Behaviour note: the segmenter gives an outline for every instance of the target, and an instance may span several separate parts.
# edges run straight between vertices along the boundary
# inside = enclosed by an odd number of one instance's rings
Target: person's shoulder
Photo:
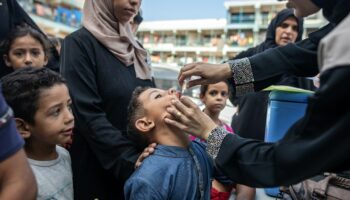
[[[91,34],[86,28],[82,27],[66,36],[65,39],[74,38],[79,38],[83,37],[84,38],[93,36]]]
[[[64,42],[66,43],[67,41],[71,42],[73,41],[77,43],[86,44],[88,44],[92,42],[94,42],[97,40],[94,37],[86,28],[83,27],[79,29],[65,37]]]
[[[68,151],[64,148],[60,146],[56,145],[56,150],[61,159],[69,162],[70,164],[71,160],[70,155]]]

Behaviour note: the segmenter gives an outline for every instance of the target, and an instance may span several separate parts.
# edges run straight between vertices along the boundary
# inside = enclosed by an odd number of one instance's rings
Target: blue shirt
[[[193,141],[187,149],[179,147],[159,145],[158,144],[153,154],[143,161],[142,165],[135,171],[125,184],[124,188],[125,198],[128,199],[160,199],[179,200],[210,199],[210,194],[211,178],[213,169],[213,165],[212,161],[207,154],[205,150],[205,146],[197,141]]]

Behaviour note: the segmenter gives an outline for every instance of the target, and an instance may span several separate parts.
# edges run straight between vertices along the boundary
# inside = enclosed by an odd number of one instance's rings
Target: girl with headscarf
[[[282,139],[275,143],[266,143],[256,140],[240,138],[239,136],[227,133],[222,129],[218,127],[205,115],[200,112],[199,108],[188,99],[183,96],[182,103],[178,101],[174,102],[177,110],[168,109],[173,116],[179,116],[176,121],[166,118],[166,122],[180,128],[185,131],[207,140],[207,151],[215,160],[216,166],[226,175],[240,183],[256,187],[266,187],[293,184],[305,179],[324,172],[341,172],[350,169],[350,138],[349,134],[350,126],[350,90],[349,86],[350,74],[350,57],[349,53],[350,45],[348,38],[350,23],[350,0],[288,0],[288,6],[295,8],[296,16],[304,17],[317,12],[322,7],[324,15],[336,28],[322,40],[320,45],[318,54],[320,77],[321,82],[320,87],[309,99],[305,116],[298,121],[290,128]],[[222,75],[212,76],[215,72],[211,71],[210,75],[195,66],[184,68],[180,75],[180,80],[186,77],[183,75],[196,75],[196,73],[190,73],[187,69],[198,71],[211,83],[233,74],[229,69],[222,67]],[[244,81],[252,74],[242,70]],[[307,63],[301,55],[300,63]],[[235,66],[241,71],[240,67],[246,67],[245,65]],[[272,80],[261,80],[267,84]],[[262,53],[268,55],[270,50]],[[271,78],[277,74],[270,74]],[[285,58],[289,61],[294,58]],[[259,74],[255,72],[254,77]],[[289,51],[290,55],[294,53]],[[289,65],[284,67],[293,67]]]
[[[260,92],[247,94],[239,98],[235,98],[231,95],[230,99],[234,105],[238,108],[236,113],[233,116],[231,125],[235,132],[242,137],[255,139],[264,140],[268,100],[269,92],[262,91]],[[264,51],[270,48],[274,48],[280,46],[284,46],[288,44],[300,41],[303,33],[303,19],[295,17],[294,13],[292,9],[284,9],[277,14],[270,23],[267,29],[266,38],[264,42],[257,46],[240,53],[234,59],[238,59],[255,55]],[[282,85],[286,85],[298,87],[302,87],[298,83],[297,79],[305,79],[303,78],[298,78],[287,73],[282,76],[277,84]],[[269,68],[268,64],[265,68]]]
[[[74,132],[74,141],[71,147],[71,151],[75,199],[123,199],[123,184],[133,171],[135,163],[141,151],[134,147],[132,143],[125,137],[127,124],[127,107],[133,91],[137,86],[149,86],[154,87],[151,77],[151,70],[146,60],[148,52],[136,42],[129,22],[137,13],[140,7],[141,0],[86,0],[83,9],[84,18],[82,28],[66,37],[63,43],[61,53],[61,72],[67,80],[72,99],[73,109],[76,119],[76,126]]]

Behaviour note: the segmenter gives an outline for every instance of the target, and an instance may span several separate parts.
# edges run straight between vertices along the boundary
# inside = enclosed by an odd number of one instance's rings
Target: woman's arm
[[[224,64],[193,63],[186,65],[181,70],[179,76],[179,81],[181,85],[184,81],[184,80],[192,76],[201,76],[201,79],[189,81],[188,86],[190,87],[201,84],[206,84],[215,83],[226,79],[230,79],[236,96],[241,96],[247,93],[252,92],[259,91],[279,81],[283,74],[291,74],[297,76],[302,76],[306,77],[310,76],[314,76],[318,73],[317,54],[318,45],[320,40],[333,29],[333,25],[330,24],[309,35],[309,38],[294,44],[292,44],[267,50],[254,56],[240,59],[231,60]]]

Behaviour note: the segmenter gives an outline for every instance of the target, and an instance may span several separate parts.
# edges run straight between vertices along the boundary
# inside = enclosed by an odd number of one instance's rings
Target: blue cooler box
[[[310,93],[295,92],[275,91],[271,91],[269,98],[269,103],[267,113],[266,123],[265,140],[267,142],[275,142],[281,139],[286,133],[289,128],[299,119],[304,116],[307,105],[307,99]],[[265,193],[270,196],[277,197],[281,197],[280,192],[278,187],[274,188],[265,188]]]

